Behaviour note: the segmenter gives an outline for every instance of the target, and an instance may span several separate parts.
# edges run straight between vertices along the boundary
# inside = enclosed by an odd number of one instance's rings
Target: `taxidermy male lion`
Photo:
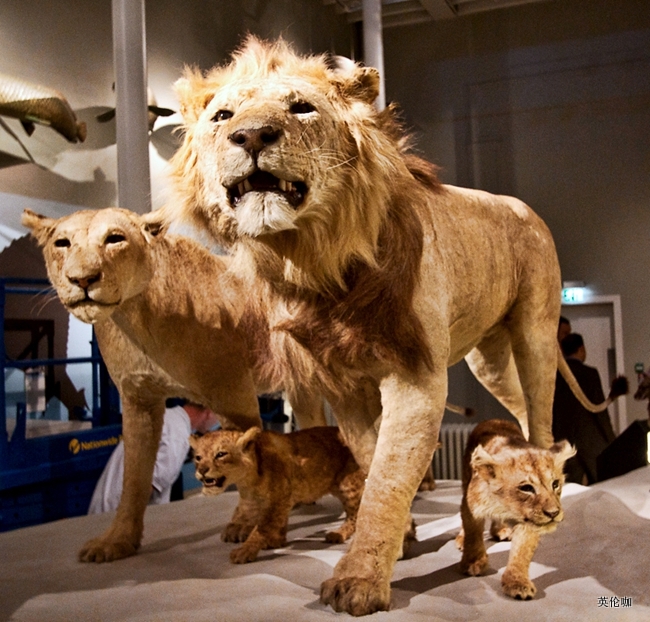
[[[109,208],[101,210],[84,210],[59,219],[50,219],[25,209],[22,221],[43,248],[49,278],[66,309],[80,320],[93,324],[101,353],[122,398],[125,469],[123,494],[113,523],[103,535],[86,543],[79,554],[81,561],[110,561],[134,554],[142,539],[144,513],[150,495],[154,464],[160,440],[166,397],[181,396],[206,405],[218,414],[224,427],[244,429],[261,425],[256,392],[244,340],[235,329],[238,308],[229,299],[238,297],[238,282],[225,276],[227,262],[186,237],[167,235],[156,220],[123,209]],[[196,285],[202,282],[213,282],[212,289]]]
[[[267,347],[268,355],[258,357],[256,372],[285,386],[316,383],[330,402],[346,439],[362,469],[369,473],[352,546],[321,589],[321,601],[358,616],[389,608],[392,569],[401,551],[411,502],[434,451],[447,393],[447,367],[465,358],[479,381],[513,413],[532,442],[544,448],[553,444],[551,426],[555,373],[560,363],[556,335],[560,307],[560,270],[551,234],[538,216],[518,199],[441,185],[431,164],[413,155],[391,109],[379,113],[372,105],[378,93],[379,73],[348,61],[335,63],[327,57],[299,57],[285,42],[265,43],[251,37],[227,64],[203,74],[189,69],[176,85],[185,122],[185,141],[172,162],[178,200],[167,207],[168,218],[188,218],[234,252],[234,267],[256,293],[243,320]]]

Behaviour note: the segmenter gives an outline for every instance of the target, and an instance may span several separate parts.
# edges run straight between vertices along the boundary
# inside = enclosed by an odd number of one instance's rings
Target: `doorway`
[[[562,304],[562,313],[571,323],[572,331],[583,336],[587,353],[586,364],[598,369],[603,386],[603,390],[606,396],[615,376],[624,375],[623,340],[620,295],[611,296],[588,296],[582,303]],[[620,397],[608,409],[615,433],[619,434],[627,427],[627,414],[625,397]]]

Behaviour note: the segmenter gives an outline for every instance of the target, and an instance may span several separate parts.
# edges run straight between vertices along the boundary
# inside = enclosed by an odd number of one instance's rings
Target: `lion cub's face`
[[[229,485],[240,482],[255,472],[257,468],[255,453],[255,442],[261,430],[257,428],[251,428],[245,432],[230,430],[220,430],[208,433],[202,436],[190,436],[190,444],[193,450],[196,473],[196,477],[203,485],[202,494],[207,495],[217,495],[225,491]]]
[[[84,210],[59,219],[50,219],[25,209],[22,221],[42,246],[49,278],[64,306],[81,321],[92,323],[105,319],[123,302],[144,290],[151,277],[152,267],[149,252],[153,237],[146,223],[136,214],[119,208],[108,208],[101,210]]]
[[[552,531],[563,518],[560,496],[564,480],[563,469],[565,461],[576,453],[566,440],[556,444],[547,450],[528,445],[524,447],[513,447],[502,437],[495,437],[483,446],[479,445],[474,451],[471,458],[472,477],[467,490],[468,503],[474,515],[498,518],[511,523],[526,523],[534,525],[544,531]]]

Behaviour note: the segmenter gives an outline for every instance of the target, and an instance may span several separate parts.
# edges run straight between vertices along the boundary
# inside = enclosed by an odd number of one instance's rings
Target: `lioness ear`
[[[493,457],[487,452],[483,446],[479,445],[473,450],[470,461],[471,468],[485,478],[492,478],[496,477],[496,470],[497,464]]]
[[[243,453],[250,451],[254,446],[257,439],[261,433],[261,429],[257,427],[251,427],[238,439],[236,445],[239,450]]]
[[[22,225],[29,229],[32,235],[38,241],[39,245],[43,246],[49,235],[55,222],[55,220],[36,213],[29,209],[24,209],[21,219]]]
[[[551,454],[554,454],[554,459],[556,466],[562,467],[567,460],[577,454],[576,449],[566,440],[562,440],[550,447]]]
[[[201,72],[196,68],[186,67],[183,76],[174,83],[174,90],[179,100],[180,106],[180,112],[186,123],[193,123],[197,121],[200,115],[207,106],[214,96],[214,92],[206,87],[206,82]]]
[[[161,210],[157,210],[145,214],[141,216],[142,219],[143,229],[148,240],[162,235],[167,231],[169,224],[164,214]]]

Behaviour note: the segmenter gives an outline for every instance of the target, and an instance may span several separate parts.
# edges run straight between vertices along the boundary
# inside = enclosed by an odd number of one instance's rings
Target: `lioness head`
[[[484,446],[478,445],[471,456],[472,477],[467,490],[468,502],[477,516],[482,515],[517,523],[528,523],[545,531],[551,531],[564,519],[560,497],[564,479],[563,468],[566,461],[575,454],[575,450],[566,440],[557,443],[547,450],[531,446],[521,447],[509,445],[505,437],[495,437]]]
[[[257,463],[255,449],[255,442],[261,432],[260,428],[254,427],[244,432],[232,430],[218,430],[201,436],[195,435],[190,436],[190,444],[193,451],[196,477],[203,485],[202,494],[207,495],[217,495],[225,491],[230,484],[237,484],[255,474],[257,470]]]
[[[185,122],[185,140],[172,163],[179,202],[170,206],[174,216],[185,214],[225,244],[254,239],[273,248],[281,248],[281,254],[299,265],[313,249],[333,248],[337,263],[356,257],[372,262],[378,234],[387,209],[387,198],[401,176],[407,175],[395,135],[391,112],[380,113],[372,106],[380,88],[377,70],[323,56],[299,56],[284,42],[267,43],[250,36],[229,63],[204,74],[191,69],[175,84]],[[336,264],[324,278],[340,280]]]
[[[124,209],[108,208],[101,210],[84,210],[59,219],[51,219],[28,210],[23,213],[22,222],[31,232],[43,249],[48,275],[63,305],[80,320],[89,323],[94,323],[108,317],[120,304],[143,291],[151,277],[153,268],[149,250],[162,229],[155,217],[146,218]]]

